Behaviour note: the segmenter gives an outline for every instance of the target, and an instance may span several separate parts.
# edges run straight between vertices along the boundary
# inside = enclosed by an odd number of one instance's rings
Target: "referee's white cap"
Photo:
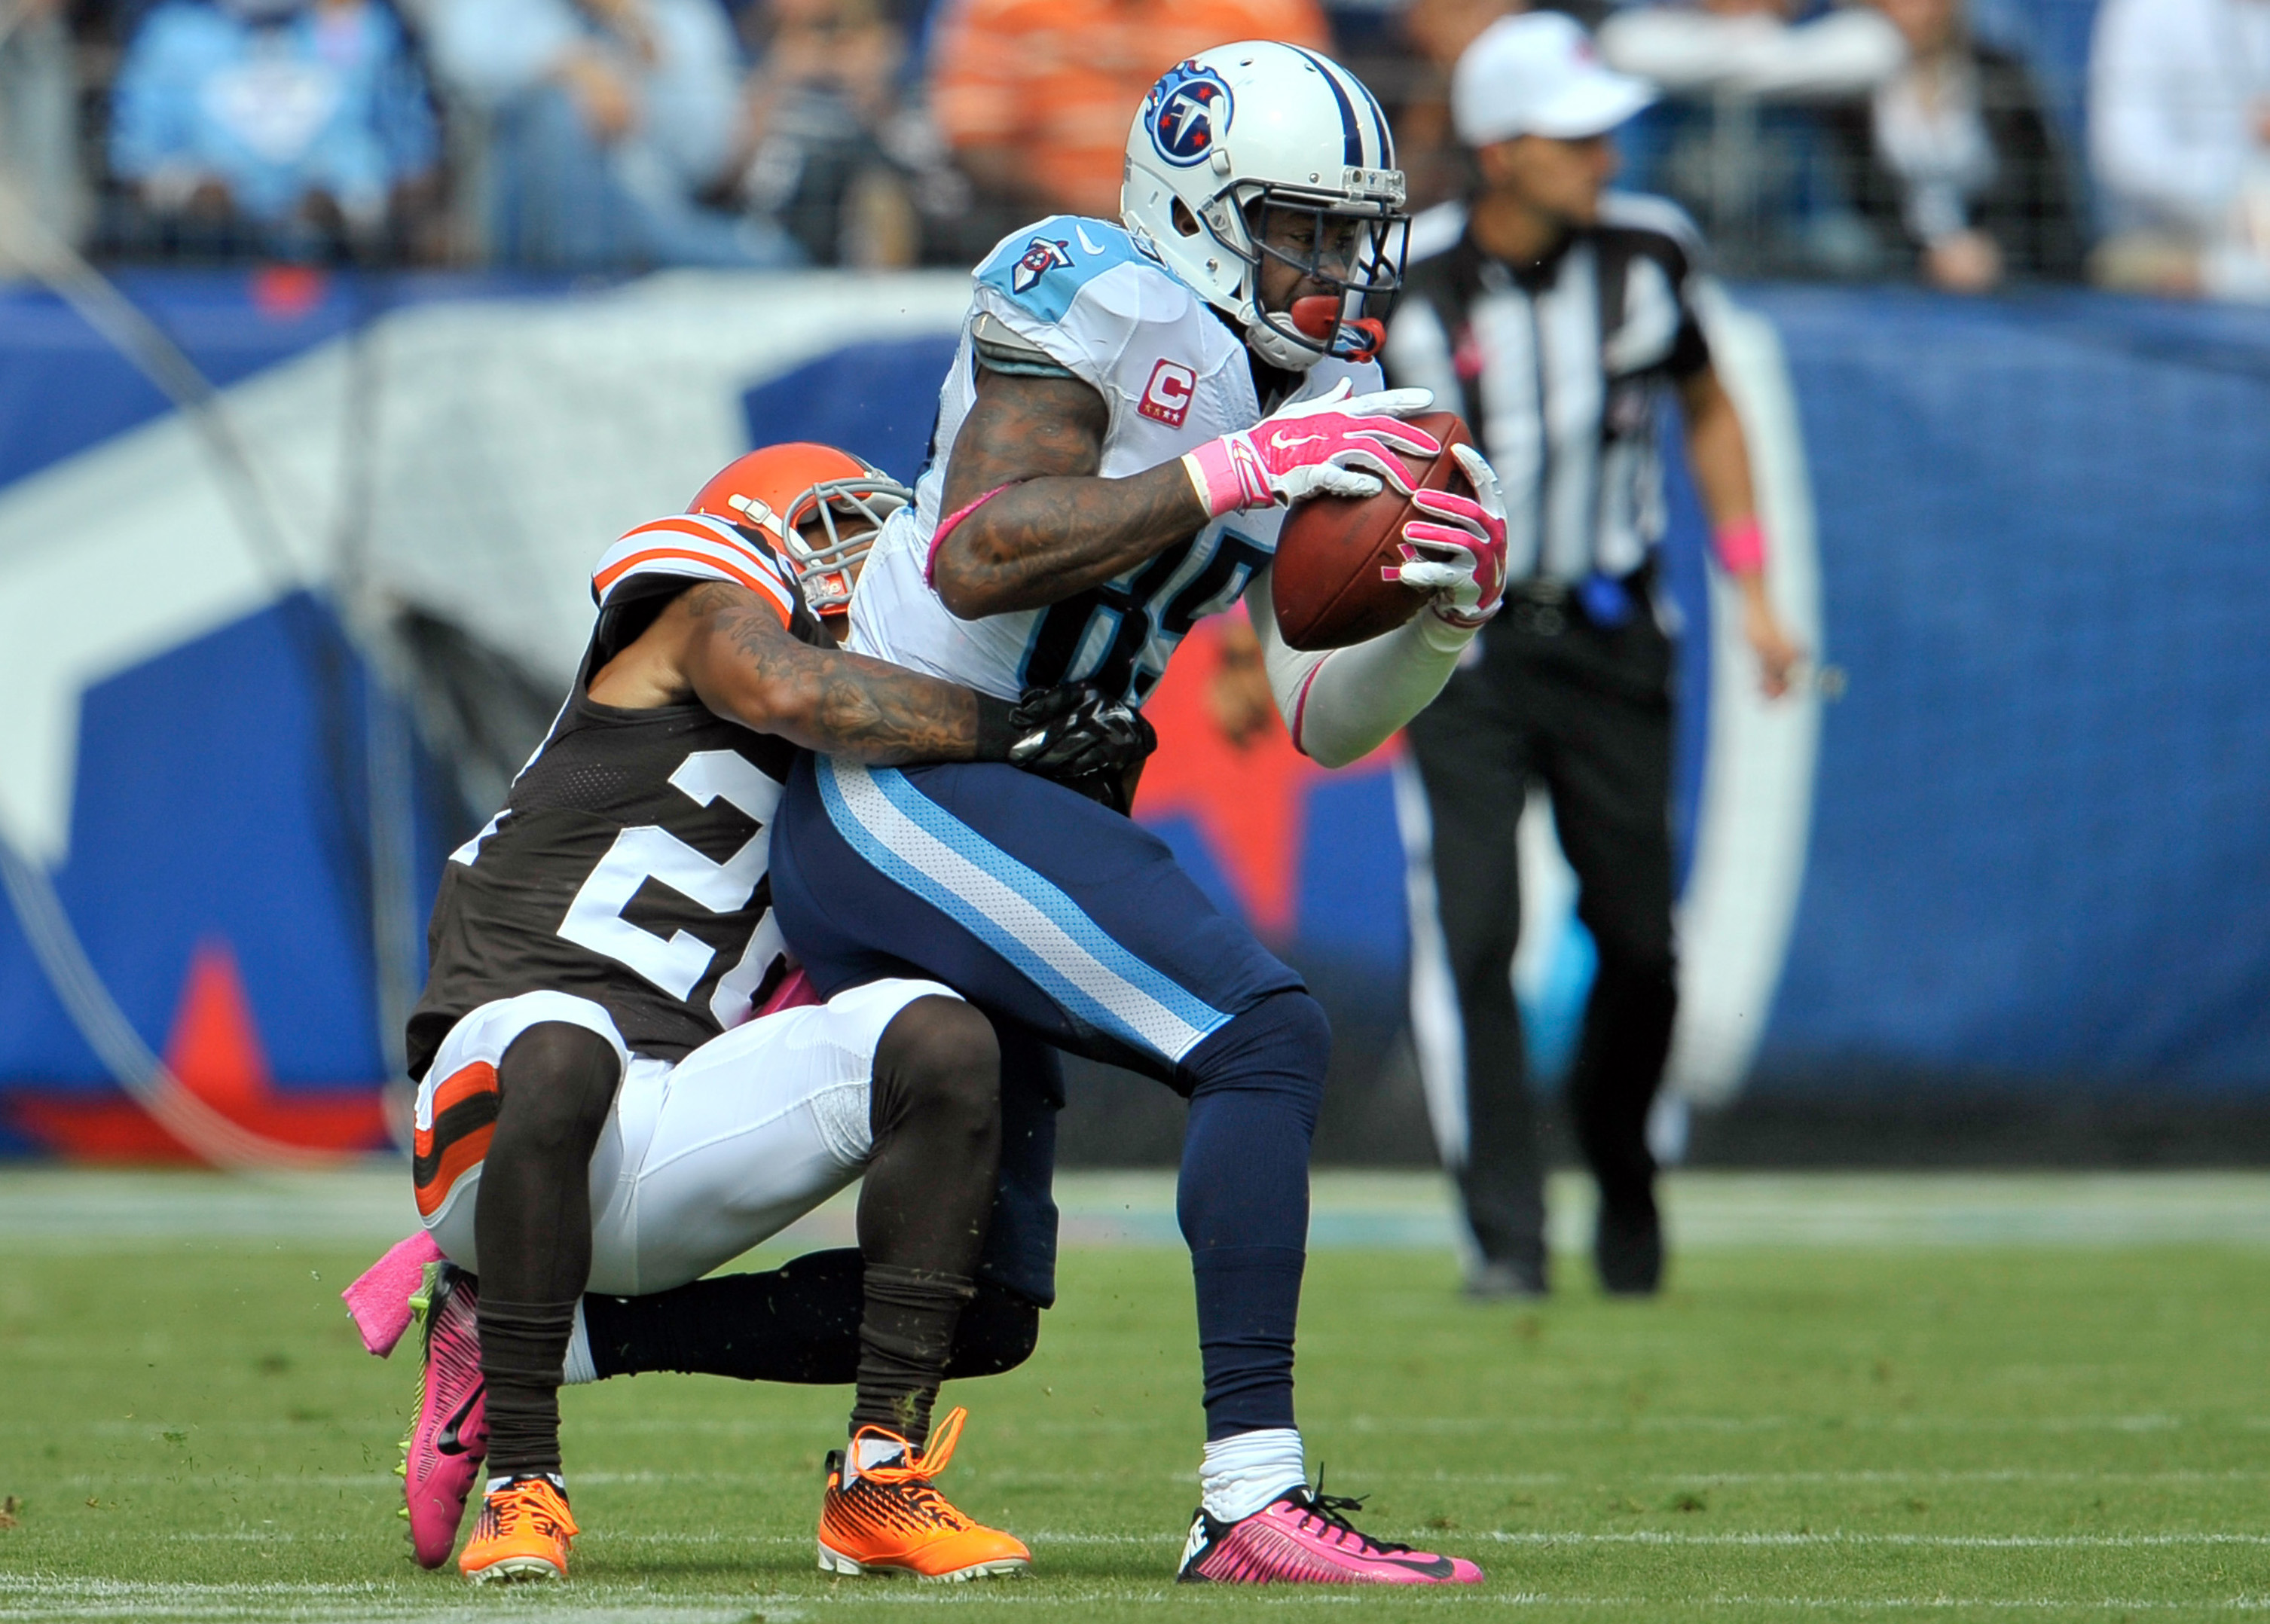
[[[1657,100],[1657,90],[1649,81],[1614,71],[1603,64],[1591,37],[1576,21],[1560,13],[1539,11],[1502,19],[1486,28],[1463,53],[1454,70],[1451,91],[1452,118],[1458,137],[1468,147],[1481,147],[1530,133],[1560,138],[1583,138],[1606,133]]]

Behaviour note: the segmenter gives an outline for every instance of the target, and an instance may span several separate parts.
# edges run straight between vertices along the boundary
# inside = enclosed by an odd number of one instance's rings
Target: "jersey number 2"
[[[577,893],[558,931],[562,938],[627,967],[679,1001],[687,1001],[710,968],[717,950],[683,928],[664,938],[622,918],[622,912],[649,879],[660,882],[715,916],[732,915],[746,908],[768,871],[770,823],[783,789],[735,751],[694,751],[671,775],[668,782],[704,808],[721,798],[758,823],[757,831],[726,862],[717,864],[656,825],[625,827]],[[746,1016],[751,995],[784,945],[768,910],[737,966],[723,976],[710,1000],[711,1012],[724,1027]]]

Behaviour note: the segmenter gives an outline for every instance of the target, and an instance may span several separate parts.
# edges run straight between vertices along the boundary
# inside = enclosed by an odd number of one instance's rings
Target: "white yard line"
[[[2270,1547],[2270,1534],[2187,1531],[2148,1534],[2059,1535],[1955,1535],[1836,1531],[1819,1531],[1683,1532],[1636,1530],[1613,1531],[1479,1531],[1440,1536],[1447,1539],[1471,1539],[1502,1544],[1532,1546],[1586,1545],[1670,1546],[1806,1547],[1811,1546],[1972,1549],[2111,1549],[2228,1546]]]
[[[426,1599],[402,1587],[298,1583],[208,1583],[113,1581],[0,1574],[0,1620],[40,1620],[92,1618],[217,1620],[284,1617],[312,1620],[493,1620],[498,1607],[456,1598]],[[1998,1612],[2080,1616],[2110,1613],[2200,1614],[2270,1612],[2270,1596],[2240,1595],[2197,1600],[2108,1597],[1767,1594],[1738,1591],[1709,1594],[1575,1593],[1487,1588],[1401,1598],[1429,1606],[1629,1611],[1644,1608],[1748,1613]],[[852,1586],[822,1596],[743,1596],[671,1599],[605,1596],[518,1598],[515,1613],[568,1624],[724,1624],[760,1613],[768,1620],[790,1620],[838,1605],[1005,1605],[1076,1612],[1085,1606],[1163,1599],[1163,1586],[1134,1583],[1109,1588],[1003,1585],[947,1590],[903,1585]],[[1320,1590],[1275,1592],[1250,1598],[1272,1607],[1361,1606],[1382,1598],[1360,1591]]]
[[[280,1582],[237,1583],[142,1582],[0,1573],[0,1620],[88,1619],[217,1619],[286,1617],[297,1620],[494,1620],[498,1607],[476,1605],[461,1591],[437,1605],[410,1586]],[[511,1609],[561,1624],[738,1624],[749,1618],[753,1602],[768,1622],[805,1617],[803,1607],[753,1597],[643,1600],[633,1595],[547,1605],[555,1598],[519,1598],[534,1605]]]
[[[1380,1528],[1380,1536],[1457,1545],[1465,1540],[1525,1546],[1599,1546],[1763,1548],[1866,1547],[2003,1550],[2118,1550],[2148,1548],[2270,1547],[2270,1534],[2191,1531],[2137,1534],[2027,1535],[1947,1535],[1858,1531],[1744,1531],[1684,1532],[1670,1531],[1441,1530]],[[760,1546],[799,1547],[811,1543],[810,1534],[768,1534],[713,1530],[628,1531],[594,1529],[579,1537],[585,1545],[599,1547]],[[1033,1546],[1154,1546],[1177,1544],[1185,1537],[1179,1531],[1060,1531],[1020,1529],[1020,1535]],[[338,1542],[370,1539],[371,1529],[315,1533],[178,1532],[153,1536],[167,1542],[277,1545]]]
[[[1740,1593],[1702,1596],[1599,1595],[1482,1591],[1428,1599],[1434,1605],[1608,1609],[1664,1608],[1792,1612],[1946,1612],[1972,1610],[2092,1615],[2145,1612],[2165,1613],[2270,1613],[2270,1597],[2243,1596],[2203,1601],[2146,1600],[2113,1598],[2082,1599],[2036,1597],[2022,1598],[1833,1596],[1777,1596]],[[1318,1592],[1263,1597],[1261,1605],[1286,1606],[1359,1604],[1364,1598],[1341,1593]]]
[[[1765,1175],[1701,1171],[1670,1175],[1665,1203],[1675,1248],[1981,1246],[2194,1244],[2270,1246],[2270,1175],[2245,1173]],[[249,1179],[174,1171],[14,1167],[0,1172],[0,1242],[55,1249],[264,1240],[283,1243],[384,1242],[408,1232],[416,1221],[404,1171],[387,1162],[316,1178],[276,1175]],[[1311,1243],[1316,1247],[1449,1250],[1457,1229],[1448,1189],[1437,1174],[1324,1170],[1315,1176]],[[1066,1244],[1177,1247],[1171,1172],[1063,1173],[1057,1186]],[[856,1195],[848,1191],[769,1242],[768,1250],[793,1250],[847,1241]],[[1591,1187],[1581,1177],[1557,1177],[1552,1204],[1558,1247],[1581,1252],[1589,1242]]]
[[[1606,1471],[1581,1476],[1568,1472],[1487,1472],[1371,1468],[1362,1472],[1366,1481],[1511,1487],[1549,1487],[1633,1481],[1705,1487],[1770,1487],[1779,1485],[2092,1485],[2162,1487],[2238,1486],[2270,1480],[2270,1471],[2236,1469],[2226,1471],[2174,1470],[2154,1472],[2042,1470],[2021,1468],[1919,1470],[1889,1469],[1655,1472],[1635,1475]],[[83,1490],[163,1485],[205,1487],[269,1484],[279,1487],[396,1489],[399,1481],[389,1472],[333,1473],[236,1472],[214,1472],[74,1473],[54,1480]],[[583,1471],[572,1473],[575,1485],[587,1487],[699,1485],[766,1488],[809,1483],[811,1472],[802,1470]],[[998,1466],[983,1470],[990,1487],[1010,1489],[1126,1483],[1137,1479],[1124,1470],[1036,1472]],[[1141,1479],[1193,1487],[1196,1475],[1176,1470]]]

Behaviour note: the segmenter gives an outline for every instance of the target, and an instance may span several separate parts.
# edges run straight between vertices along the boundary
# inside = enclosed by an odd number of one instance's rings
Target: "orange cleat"
[[[842,1456],[831,1453],[818,1540],[819,1566],[822,1571],[851,1576],[873,1572],[902,1572],[930,1580],[953,1581],[1022,1575],[1029,1567],[1030,1553],[1015,1537],[972,1521],[938,1494],[931,1481],[949,1464],[967,1413],[957,1406],[933,1433],[927,1452],[918,1452],[898,1435],[872,1426],[862,1427],[852,1443],[870,1436],[897,1443],[902,1451],[897,1461],[861,1470],[848,1489],[842,1486]]]
[[[474,1583],[567,1578],[570,1539],[578,1532],[561,1487],[550,1476],[530,1473],[486,1493],[472,1536],[459,1558],[460,1571]]]

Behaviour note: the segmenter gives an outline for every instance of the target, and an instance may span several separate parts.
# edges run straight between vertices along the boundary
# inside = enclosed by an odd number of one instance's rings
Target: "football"
[[[1316,497],[1294,505],[1281,527],[1272,574],[1272,600],[1281,637],[1294,649],[1321,650],[1344,647],[1383,634],[1407,622],[1427,597],[1382,573],[1401,565],[1400,534],[1407,520],[1427,517],[1402,493],[1391,487],[1370,498]],[[1435,412],[1414,415],[1406,421],[1442,442],[1438,456],[1402,456],[1413,486],[1472,494],[1471,486],[1450,448],[1473,441],[1464,421],[1453,412]]]

